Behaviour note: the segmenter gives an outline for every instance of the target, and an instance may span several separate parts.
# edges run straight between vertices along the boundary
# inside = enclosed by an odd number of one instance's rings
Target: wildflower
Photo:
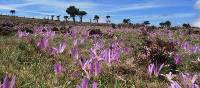
[[[98,83],[94,82],[93,81],[92,88],[97,88],[97,84]]]
[[[58,50],[57,53],[62,53],[64,50],[66,46],[66,43],[64,42],[60,44],[59,45],[57,49]]]
[[[36,42],[36,47],[37,45],[38,49],[43,50],[47,48],[48,46],[48,38],[44,38],[43,36],[43,38]]]
[[[16,80],[16,76],[15,75],[13,76],[11,81],[9,82],[8,76],[6,74],[3,81],[3,83],[0,87],[3,88],[14,88],[15,80]]]
[[[55,31],[53,31],[49,30],[49,31],[43,33],[43,36],[49,38],[53,39],[55,35]]]
[[[173,80],[172,79],[176,76],[171,73],[173,72],[170,72],[164,76],[171,82],[173,82]]]
[[[154,64],[149,64],[148,67],[148,73],[150,76],[150,78],[153,73],[154,68]]]
[[[62,65],[59,63],[55,63],[54,66],[54,71],[56,75],[58,75],[62,73]]]
[[[85,76],[82,80],[82,81],[81,85],[77,85],[76,88],[88,88],[88,80]],[[97,88],[97,84],[98,83],[94,82],[93,81],[92,88]]]
[[[57,48],[53,47],[52,47],[48,49],[48,51],[50,55],[54,55],[57,54],[57,50],[58,52]]]
[[[198,76],[197,75],[193,75],[193,77],[191,74],[187,73],[181,73],[182,77],[183,84],[187,87],[190,88],[198,88],[200,87],[196,84],[195,83],[196,79],[197,81]]]
[[[105,61],[109,64],[110,64],[115,61],[119,61],[120,53],[120,51],[116,49],[111,49],[109,48],[105,50],[105,54],[104,55]]]
[[[160,73],[161,69],[163,68],[164,64],[161,64],[159,68],[156,64],[154,70],[154,75],[157,77]]]
[[[188,42],[184,42],[186,43],[182,44],[182,46],[184,50],[188,50],[190,45],[189,44]]]
[[[79,53],[78,48],[72,48],[70,51],[70,53],[74,59],[78,60],[79,58]]]
[[[100,74],[101,68],[101,62],[93,59],[88,59],[90,60],[86,60],[85,64],[83,61],[79,60],[79,64],[80,64],[83,71],[85,72],[86,76],[88,79],[93,76],[98,76]]]
[[[82,81],[81,85],[77,85],[77,87],[75,88],[88,88],[88,80],[85,76],[82,80]]]
[[[19,38],[28,36],[30,34],[25,32],[19,31],[18,30],[17,35]]]
[[[149,64],[148,67],[147,71],[151,78],[152,75],[155,75],[157,78],[158,76],[159,75],[162,68],[163,68],[164,64],[161,64],[159,68],[157,65],[153,64]]]
[[[181,63],[181,56],[179,55],[175,55],[174,58],[174,63],[177,65]]]
[[[167,88],[182,88],[176,81],[172,81],[169,87]]]

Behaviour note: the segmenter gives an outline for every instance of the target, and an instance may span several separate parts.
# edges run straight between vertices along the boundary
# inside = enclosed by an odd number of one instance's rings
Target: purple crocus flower
[[[56,49],[58,48],[52,47],[48,49],[49,54],[52,55],[56,55],[58,50]]]
[[[97,84],[98,83],[94,82],[93,81],[92,88],[97,88]]]
[[[162,68],[163,68],[164,64],[161,64],[159,68],[157,65],[153,64],[149,64],[148,69],[147,71],[151,78],[152,75],[155,75],[157,78],[158,76],[159,75]]]
[[[53,47],[49,48],[48,51],[51,55],[55,55],[58,54],[63,53],[66,46],[66,43],[64,42],[60,44],[59,45],[57,48]]]
[[[81,85],[77,85],[77,87],[75,88],[88,88],[88,80],[85,76],[82,80],[82,81]]]
[[[77,85],[76,88],[88,88],[88,80],[85,76],[82,80],[82,81],[81,85]],[[97,88],[97,84],[98,83],[94,82],[93,81],[92,88]]]
[[[191,47],[193,48],[190,49],[191,52],[195,53],[199,52],[199,46],[195,45]]]
[[[188,50],[190,45],[189,44],[188,42],[185,42],[182,46],[184,50]]]
[[[79,58],[79,53],[78,48],[72,48],[70,51],[70,53],[74,59],[78,60]]]
[[[53,39],[55,35],[55,31],[53,31],[49,30],[49,31],[43,33],[43,36],[49,38]]]
[[[196,84],[195,83],[196,79],[197,81],[198,76],[197,75],[193,75],[193,77],[191,74],[187,73],[183,73],[181,74],[182,76],[183,83],[186,87],[191,88],[198,88],[200,87]]]
[[[47,48],[48,46],[48,38],[44,38],[43,36],[43,38],[36,42],[36,46],[37,44],[38,49],[43,50]]]
[[[59,43],[58,49],[57,47],[58,53],[62,53],[66,47],[66,43],[64,42],[60,44]]]
[[[101,70],[101,62],[99,61],[95,63],[95,76],[98,76],[100,74]]]
[[[55,63],[54,66],[54,71],[56,75],[58,75],[62,73],[62,65],[59,63]]]
[[[171,71],[170,73],[169,71],[169,74],[166,74],[165,76],[170,82],[174,82],[173,81],[172,79],[174,78],[174,76]]]
[[[105,53],[104,56],[105,60],[109,66],[112,62],[117,61],[115,62],[119,61],[120,53],[120,51],[116,49],[112,49],[108,48],[109,49],[106,49],[104,53]]]
[[[82,60],[79,60],[79,63],[83,71],[85,72],[86,76],[88,79],[93,76],[98,76],[100,74],[101,70],[101,62],[94,59],[88,59],[90,60],[86,60],[84,63]]]
[[[149,64],[148,67],[148,71],[147,71],[150,76],[151,77],[153,73],[154,67],[155,67],[154,64]]]
[[[30,34],[25,32],[19,31],[18,30],[17,35],[19,38],[28,36]]]
[[[154,74],[157,78],[158,76],[159,75],[162,68],[163,68],[164,64],[161,64],[159,68],[156,64],[154,70]]]
[[[15,75],[13,76],[11,81],[9,82],[8,76],[6,74],[3,81],[3,83],[0,87],[3,88],[14,88],[15,80],[16,80],[16,76]]]
[[[176,54],[174,57],[174,63],[177,65],[181,63],[181,56]]]
[[[167,88],[182,88],[176,81],[172,81],[169,87]]]
[[[87,71],[90,69],[90,65],[92,61],[93,60],[86,60],[85,64],[83,61],[79,60],[79,62],[83,71],[85,72],[87,78],[90,78],[90,74],[91,72]]]

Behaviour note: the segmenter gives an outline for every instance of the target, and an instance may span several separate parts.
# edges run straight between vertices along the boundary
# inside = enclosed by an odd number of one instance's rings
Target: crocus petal
[[[149,64],[148,67],[148,74],[151,76],[153,72],[155,65],[153,64]]]
[[[56,63],[55,65],[54,63],[54,70],[55,74],[61,74],[62,70],[62,65],[60,63]]]
[[[98,83],[94,82],[93,81],[92,88],[97,88],[97,84]]]
[[[192,84],[194,84],[196,80],[198,77],[199,76],[195,75],[192,77],[191,83],[192,81]]]
[[[8,88],[9,84],[8,86],[8,77],[9,76],[5,75],[2,86],[2,88]]]
[[[96,61],[95,68],[95,76],[97,76],[100,72],[101,67],[99,66],[101,65],[99,61],[97,63]]]
[[[174,61],[176,65],[180,64],[181,62],[181,57],[178,55],[177,54],[174,58]]]
[[[175,81],[173,81],[168,88],[183,88]]]
[[[14,88],[16,77],[15,75],[14,75],[10,83],[10,84],[9,88]]]
[[[172,73],[173,72],[169,72],[169,74],[166,74],[167,79],[171,82],[172,82],[173,77],[174,77]]]
[[[84,77],[82,81],[82,88],[87,88],[88,86],[88,81],[86,77]]]
[[[64,43],[59,44],[58,51],[58,53],[62,53],[64,50],[66,46],[66,45],[65,41]]]

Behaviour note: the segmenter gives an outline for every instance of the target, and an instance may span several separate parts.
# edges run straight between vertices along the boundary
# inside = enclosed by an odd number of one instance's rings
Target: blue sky
[[[51,15],[59,15],[63,16],[68,14],[65,11],[68,6],[73,5],[74,5],[81,10],[84,10],[88,12],[87,16],[84,17],[84,21],[89,21],[89,19],[92,19],[94,15],[99,15],[100,17],[100,22],[105,22],[105,16],[110,15],[111,17],[111,21],[115,23],[121,23],[124,18],[130,18],[133,23],[141,23],[144,21],[148,20],[153,24],[157,24],[163,21],[170,20],[174,25],[178,25],[184,23],[196,24],[197,25],[200,21],[199,17],[200,9],[199,11],[200,4],[200,0],[0,0],[0,13],[7,14],[9,14],[9,10],[12,9],[16,9],[16,15],[19,16],[23,16],[34,17],[43,18],[44,16]]]

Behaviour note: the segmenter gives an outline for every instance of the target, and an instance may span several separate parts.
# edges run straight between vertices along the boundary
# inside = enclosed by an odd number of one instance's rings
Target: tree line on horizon
[[[88,13],[86,11],[80,10],[74,6],[70,6],[66,9],[66,13],[70,15],[68,16],[66,15],[62,17],[64,18],[67,23],[70,18],[71,17],[73,21],[73,23],[76,23],[76,16],[78,16],[80,20],[80,23],[84,22],[83,21],[83,17],[87,15]],[[172,22],[168,20],[168,21],[163,22],[159,23],[160,27],[170,27],[172,23],[170,23]],[[132,24],[131,21],[132,20],[128,18],[128,19],[126,18],[124,19],[123,19],[122,23],[125,24]],[[94,15],[94,16],[93,20],[97,23],[99,23],[100,16],[98,15]],[[106,18],[106,23],[111,23],[111,19],[110,21],[111,16],[107,15]],[[141,24],[147,26],[151,24],[150,21],[145,21]],[[191,24],[187,24],[186,23],[182,24],[182,26],[187,28],[192,26],[189,25]],[[10,10],[11,15],[14,16],[16,12],[16,10]],[[51,16],[51,20],[54,20],[55,15],[49,15]],[[62,15],[55,16],[57,17],[57,20],[60,20],[60,16]],[[90,18],[90,22],[92,21]]]

